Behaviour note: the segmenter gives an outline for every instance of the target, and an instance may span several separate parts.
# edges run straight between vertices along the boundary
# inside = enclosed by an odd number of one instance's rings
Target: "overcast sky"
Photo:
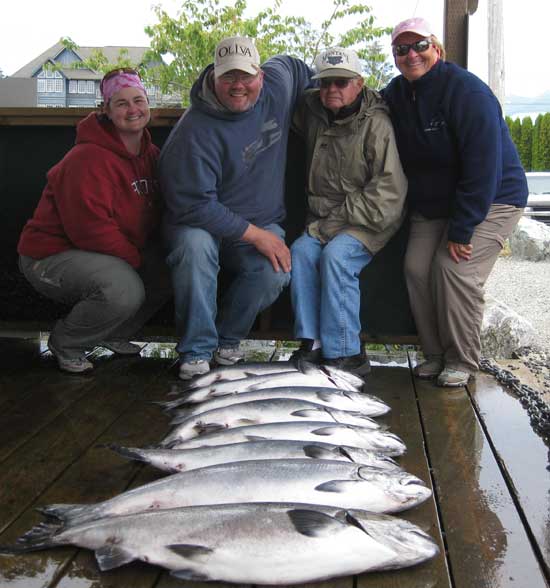
[[[76,44],[83,46],[123,45],[134,46],[147,46],[149,39],[144,32],[144,26],[157,22],[151,6],[159,4],[172,15],[176,14],[179,3],[174,0],[60,0],[51,3],[41,0],[13,0],[2,4],[2,33],[0,37],[0,67],[5,75],[10,75],[53,45],[63,36],[71,37]],[[547,58],[545,54],[550,16],[550,2],[546,0],[504,0],[506,95],[536,96],[550,89],[550,77],[546,66]],[[371,8],[379,26],[392,26],[399,21],[414,15],[429,18],[441,38],[443,34],[443,14],[444,0],[363,0]],[[487,75],[487,43],[486,0],[479,0],[479,10],[470,20],[470,46],[469,69],[486,81]],[[282,13],[300,14],[316,26],[329,15],[333,0],[283,0]],[[248,0],[249,9],[255,12],[261,8],[272,4],[271,0]]]

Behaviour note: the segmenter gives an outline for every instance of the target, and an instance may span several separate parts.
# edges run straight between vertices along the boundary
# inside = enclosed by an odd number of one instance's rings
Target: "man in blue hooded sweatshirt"
[[[286,56],[271,57],[261,68],[259,54],[252,40],[245,37],[231,37],[220,41],[215,52],[215,62],[204,69],[191,91],[191,105],[174,128],[161,153],[160,176],[163,195],[166,201],[165,234],[169,250],[167,261],[172,273],[177,331],[180,338],[177,348],[180,358],[179,378],[186,379],[209,372],[212,357],[220,365],[230,365],[243,358],[238,345],[248,334],[258,314],[272,303],[289,282],[291,265],[290,253],[284,241],[284,231],[280,225],[285,216],[284,199],[284,178],[288,132],[296,100],[308,86],[312,72],[302,61]],[[233,279],[217,310],[217,280],[220,266],[226,268]]]

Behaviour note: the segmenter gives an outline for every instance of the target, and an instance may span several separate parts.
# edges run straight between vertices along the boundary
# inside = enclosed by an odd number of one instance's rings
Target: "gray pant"
[[[505,242],[522,215],[522,209],[507,205],[492,205],[484,221],[476,227],[471,242],[473,249],[471,259],[457,264],[451,258],[447,249],[447,219],[427,219],[416,213],[412,215],[409,240],[405,260],[405,275],[412,312],[425,356],[443,356],[446,367],[472,373],[478,370],[481,349],[480,334],[484,308],[484,285]]]
[[[152,246],[142,253],[143,265],[136,271],[125,261],[117,257],[79,250],[71,250],[39,260],[21,256],[19,261],[20,269],[35,290],[49,298],[73,306],[69,314],[56,322],[50,336],[53,345],[65,358],[75,358],[105,340],[120,338],[127,339],[136,333],[170,298],[172,293],[169,274],[159,247]]]

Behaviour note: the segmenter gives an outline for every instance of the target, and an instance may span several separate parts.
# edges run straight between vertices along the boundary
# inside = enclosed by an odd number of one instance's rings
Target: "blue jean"
[[[322,347],[323,356],[328,359],[352,356],[360,353],[360,298],[359,275],[361,271],[371,260],[372,256],[361,242],[350,235],[343,233],[338,235],[326,245],[304,233],[291,247],[292,262],[291,299],[295,317],[294,334],[297,339],[320,339]]]
[[[201,359],[210,360],[217,347],[235,347],[250,332],[257,315],[275,301],[290,280],[290,274],[275,271],[267,258],[257,251],[254,246],[240,240],[234,241],[216,238],[203,229],[187,226],[173,227],[167,226],[166,231],[169,253],[167,263],[171,270],[174,293],[176,330],[180,339],[176,348],[183,362]],[[232,280],[221,301],[218,313],[217,296],[218,274],[221,266],[231,274]],[[284,230],[275,223],[263,228],[284,239]]]

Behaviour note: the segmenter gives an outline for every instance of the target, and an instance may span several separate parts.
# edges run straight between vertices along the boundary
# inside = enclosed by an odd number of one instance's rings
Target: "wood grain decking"
[[[408,450],[399,463],[433,487],[434,499],[399,515],[421,526],[441,545],[439,557],[415,568],[336,579],[315,586],[326,588],[536,588],[549,586],[550,552],[550,472],[548,468],[548,447],[530,430],[528,418],[519,402],[490,377],[481,373],[469,387],[447,390],[412,378],[410,367],[415,362],[414,353],[376,355],[376,364],[367,381],[367,391],[382,398],[393,410],[382,420],[406,443]],[[100,445],[111,442],[138,447],[156,443],[168,432],[168,419],[152,400],[163,400],[178,381],[174,367],[175,357],[167,346],[147,345],[142,357],[121,359],[98,348],[92,358],[97,367],[91,376],[73,376],[61,373],[40,338],[0,338],[0,544],[9,544],[43,518],[33,509],[49,503],[94,502],[107,499],[127,489],[157,479],[161,474],[149,467],[124,460]],[[93,552],[67,547],[16,556],[0,556],[0,588],[158,588],[223,586],[176,580],[161,568],[135,562],[108,573],[99,572]]]

